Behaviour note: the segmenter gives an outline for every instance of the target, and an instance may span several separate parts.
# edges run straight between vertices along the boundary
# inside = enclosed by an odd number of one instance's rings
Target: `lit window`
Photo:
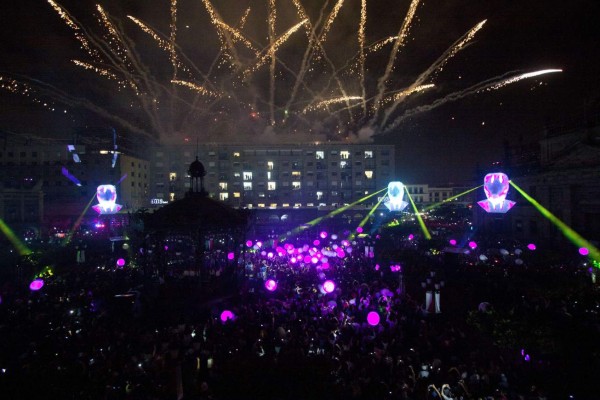
[[[240,153],[238,152],[234,152],[233,155],[233,157],[240,157]]]
[[[292,182],[292,188],[293,190],[297,190],[301,189],[301,182],[297,181],[293,181],[295,182]]]
[[[254,173],[245,171],[244,173],[243,171],[243,179],[244,181],[248,181],[252,180],[253,176],[253,174]]]
[[[277,203],[271,203],[269,207],[271,209],[276,209],[277,207]]]
[[[265,208],[265,204],[263,203],[259,203],[256,205],[260,208]]]
[[[270,180],[272,179],[272,174],[271,172],[267,172],[267,179]]]
[[[288,207],[291,205],[288,203],[284,203],[283,202],[282,207]]]
[[[252,190],[252,183],[250,182],[244,182],[243,187],[244,190],[248,191]]]
[[[242,175],[238,172],[235,172],[234,174],[234,178],[240,178],[241,176]]]
[[[259,192],[258,195],[259,198],[265,198],[266,196],[264,192]]]
[[[234,192],[233,195],[234,198],[239,198],[241,197],[241,193],[239,192]]]
[[[318,191],[316,192],[317,200],[321,200],[323,197],[323,193],[322,191]]]
[[[317,151],[315,152],[316,158],[317,159],[319,160],[324,159],[324,151]]]
[[[300,177],[301,175],[301,171],[293,171],[291,175],[294,177]]]
[[[373,158],[373,151],[372,151],[369,150],[364,152],[364,157],[367,158]]]
[[[274,162],[272,161],[268,161],[267,164],[267,169],[269,170],[273,170],[274,168]]]
[[[228,190],[228,183],[226,182],[219,182],[219,189],[224,191],[227,190]]]
[[[350,156],[350,152],[348,151],[340,151],[340,158],[343,159],[349,159]]]
[[[348,164],[348,162],[346,161],[340,161],[340,168],[345,169],[343,168],[347,168]]]
[[[267,185],[267,189],[271,191],[274,190],[276,190],[276,182],[268,182]]]
[[[367,179],[372,179],[373,177],[373,171],[371,170],[368,170],[364,171],[364,172]]]
[[[169,180],[173,181],[177,179],[177,173],[173,172],[170,172],[169,175]]]
[[[314,207],[314,203],[307,203],[307,207]]]
[[[223,192],[219,193],[219,198],[221,201],[225,201],[227,200],[229,196],[227,192]]]
[[[173,202],[174,200],[175,202],[175,193],[171,193],[173,192],[169,193],[169,201]]]

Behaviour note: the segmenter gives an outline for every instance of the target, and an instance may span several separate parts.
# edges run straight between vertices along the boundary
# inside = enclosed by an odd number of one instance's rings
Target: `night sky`
[[[487,19],[485,26],[465,48],[448,61],[443,70],[425,83],[434,82],[436,88],[409,97],[400,107],[396,115],[486,80],[512,71],[516,74],[549,68],[563,69],[562,73],[550,74],[512,84],[498,90],[476,94],[408,118],[392,131],[374,136],[375,142],[398,144],[398,179],[410,183],[460,183],[473,178],[476,163],[484,167],[503,158],[503,141],[528,144],[543,137],[544,127],[582,122],[585,114],[598,113],[600,98],[600,67],[596,61],[600,48],[600,36],[597,22],[600,6],[596,1],[429,0],[419,5],[406,44],[398,54],[389,85],[398,89],[406,87],[460,37],[481,20]],[[35,79],[69,94],[90,100],[97,106],[149,132],[157,128],[144,119],[144,114],[127,108],[132,104],[128,93],[94,74],[72,65],[70,59],[91,60],[81,49],[71,31],[45,0],[22,0],[13,5],[5,1],[0,4],[0,75],[21,80]],[[206,128],[208,139],[225,130],[232,132],[227,140],[236,140],[236,135],[268,137],[273,140],[319,138],[347,115],[340,111],[339,118],[317,113],[301,114],[309,94],[303,93],[289,109],[299,117],[282,131],[266,129],[270,117],[268,62],[254,76],[247,86],[230,87],[226,68],[214,71],[216,88],[234,92],[247,107],[220,107],[187,125],[180,123],[181,114],[177,116],[174,131],[194,136],[200,127]],[[119,131],[127,132],[126,128],[77,106],[64,106],[54,99],[57,111],[50,112],[21,96],[0,90],[0,130],[18,135],[42,137],[68,135],[81,126],[116,126]],[[111,15],[119,20],[153,76],[169,76],[169,60],[149,38],[123,16],[129,14],[138,17],[162,33],[169,30],[169,1],[113,0],[101,3]],[[178,45],[200,70],[205,72],[219,50],[219,39],[201,0],[180,0]],[[326,45],[327,56],[339,69],[356,50],[360,0],[346,0],[329,34]],[[410,1],[370,0],[367,4],[366,44],[397,34]],[[253,7],[243,31],[261,49],[267,43],[266,2],[257,0],[223,1],[213,0],[225,22],[234,25],[248,5]],[[366,72],[367,97],[374,94],[391,49],[390,45],[376,53],[367,55]],[[287,66],[299,65],[306,43],[304,32],[299,30],[276,52]],[[93,15],[95,3],[85,0],[60,1],[86,28],[99,32]],[[293,85],[293,77],[277,66],[276,119],[283,116],[285,101]],[[279,0],[277,35],[299,21],[291,0]],[[307,86],[320,87],[331,77],[322,59],[314,64],[317,71],[306,77]],[[351,94],[360,94],[359,78],[346,70],[338,75]],[[342,135],[354,141],[366,121],[359,116]],[[304,1],[311,22],[318,20],[321,1]],[[239,51],[242,61],[250,61],[249,52]],[[253,106],[259,117],[249,117]]]

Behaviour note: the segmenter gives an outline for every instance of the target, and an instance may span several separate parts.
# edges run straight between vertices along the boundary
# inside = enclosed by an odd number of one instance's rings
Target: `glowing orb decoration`
[[[362,233],[363,232],[363,228],[360,226],[356,228],[356,232],[358,233]]]
[[[272,279],[268,279],[265,283],[265,287],[267,290],[272,292],[276,290],[277,288],[277,283],[276,281]]]
[[[589,250],[587,248],[583,247],[580,247],[578,251],[580,255],[585,256],[587,256],[589,254]]]
[[[253,246],[253,242],[251,240],[247,240],[249,241],[246,241],[246,245],[247,247],[251,247]]]
[[[401,269],[401,265],[397,264],[395,265],[390,265],[390,270],[393,272],[400,272],[402,268]]]
[[[378,271],[380,270],[380,265],[378,264],[375,265],[375,270]]]
[[[272,258],[274,257],[274,253],[272,252],[268,252],[267,255],[268,258]]]
[[[449,242],[450,245],[455,246],[457,243],[458,242],[454,239],[450,239]]]
[[[234,258],[234,254],[233,252],[229,252],[227,256],[228,261],[229,260],[233,260]]]
[[[116,262],[116,264],[118,268],[122,268],[124,267],[126,262],[125,263],[125,259],[121,258],[119,258]]]
[[[314,264],[318,263],[319,259],[317,257],[313,257],[309,260]]]
[[[367,317],[367,321],[369,325],[374,326],[378,325],[380,321],[380,317],[378,313],[374,311],[372,311],[368,313]]]
[[[296,257],[291,257],[290,262],[293,264],[295,264],[297,261]]]
[[[324,262],[321,264],[321,268],[324,269],[328,269],[330,268],[330,264],[328,262]]]
[[[489,173],[484,178],[484,190],[487,200],[478,201],[478,203],[487,213],[506,213],[515,205],[515,201],[505,200],[509,189],[509,179],[506,174],[497,172],[498,173]]]
[[[320,237],[323,239],[327,238],[328,234],[326,231],[322,231],[320,234]]]
[[[224,310],[220,315],[220,318],[223,323],[224,323],[229,320],[233,320],[235,316],[234,315],[232,311],[228,310]]]
[[[320,241],[317,239],[316,238],[313,242],[314,247],[315,246],[319,246],[320,245]]]
[[[408,240],[412,241],[414,239],[414,235],[413,234],[409,234],[408,239]]]
[[[327,293],[332,293],[335,289],[335,284],[334,282],[330,280],[326,280],[323,284],[323,290]]]
[[[532,251],[536,250],[536,245],[532,243],[531,243],[527,245],[527,248]]]
[[[402,211],[409,204],[405,201],[403,201],[404,191],[404,186],[402,182],[397,181],[393,181],[388,183],[387,199],[384,203],[389,211]]]
[[[116,187],[113,185],[104,184],[97,187],[96,196],[98,201],[97,205],[93,206],[93,209],[100,214],[113,214],[119,212],[123,206],[116,204],[117,193],[116,192]]]
[[[478,248],[477,247],[477,243],[474,241],[470,241],[468,244],[468,246],[472,249]]]
[[[339,237],[335,234],[331,235],[331,237],[332,240],[337,240],[338,238]]]

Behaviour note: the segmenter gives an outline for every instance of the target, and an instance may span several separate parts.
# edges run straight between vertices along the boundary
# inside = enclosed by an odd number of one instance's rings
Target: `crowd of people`
[[[2,398],[121,399],[517,399],[593,398],[593,369],[598,362],[595,338],[599,332],[599,300],[588,269],[579,263],[548,265],[514,263],[514,248],[504,257],[482,259],[476,255],[449,259],[413,238],[395,244],[383,261],[358,239],[352,251],[335,257],[331,248],[328,263],[309,262],[290,249],[311,248],[298,242],[277,252],[278,243],[254,244],[232,261],[220,253],[213,258],[229,265],[221,269],[203,284],[196,277],[150,276],[145,268],[116,267],[108,257],[104,263],[91,256],[87,262],[45,277],[42,289],[30,291],[28,281],[7,281],[0,287],[0,381]],[[426,309],[424,281],[433,275],[441,284],[441,310]],[[334,287],[323,288],[326,279],[334,283]],[[389,268],[392,258],[400,268]],[[277,286],[264,286],[270,280]]]

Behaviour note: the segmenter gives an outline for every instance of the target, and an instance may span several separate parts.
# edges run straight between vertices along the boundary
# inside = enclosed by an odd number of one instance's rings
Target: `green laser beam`
[[[381,204],[385,197],[384,195],[377,203],[376,203],[374,207],[372,207],[368,214],[361,220],[358,226],[359,227],[363,227],[369,219]],[[349,236],[348,240],[350,240],[356,237],[356,232],[352,232]]]
[[[407,187],[405,185],[404,189],[407,194],[414,211],[415,214],[418,220],[420,226],[424,235],[427,240],[431,240],[431,235],[428,230],[410,194]]]
[[[90,207],[93,201],[96,197],[96,193],[94,193],[94,194],[80,215],[75,222],[73,226],[66,237],[63,245],[65,245],[69,244],[76,229],[79,227],[84,216]]]
[[[480,188],[484,186],[482,185],[475,187],[458,194],[448,198],[440,202],[433,204],[430,205],[424,208],[423,211],[424,212],[428,211],[441,205],[454,200],[460,197]]]
[[[527,200],[546,218],[558,228],[563,234],[569,240],[578,247],[586,247],[589,251],[589,258],[596,261],[600,261],[600,250],[593,245],[552,213],[529,195],[522,189],[512,181],[508,182]],[[593,263],[595,267],[598,264]]]
[[[339,208],[323,216],[319,217],[297,227],[292,230],[290,235],[284,235],[280,236],[279,240],[281,241],[293,235],[316,225],[325,219],[330,218],[342,212],[343,212],[351,207],[356,205],[388,189],[384,188],[368,195],[354,202]]]
[[[21,241],[15,234],[9,226],[0,218],[0,229],[18,252],[21,255],[28,255],[33,252],[24,244]]]

